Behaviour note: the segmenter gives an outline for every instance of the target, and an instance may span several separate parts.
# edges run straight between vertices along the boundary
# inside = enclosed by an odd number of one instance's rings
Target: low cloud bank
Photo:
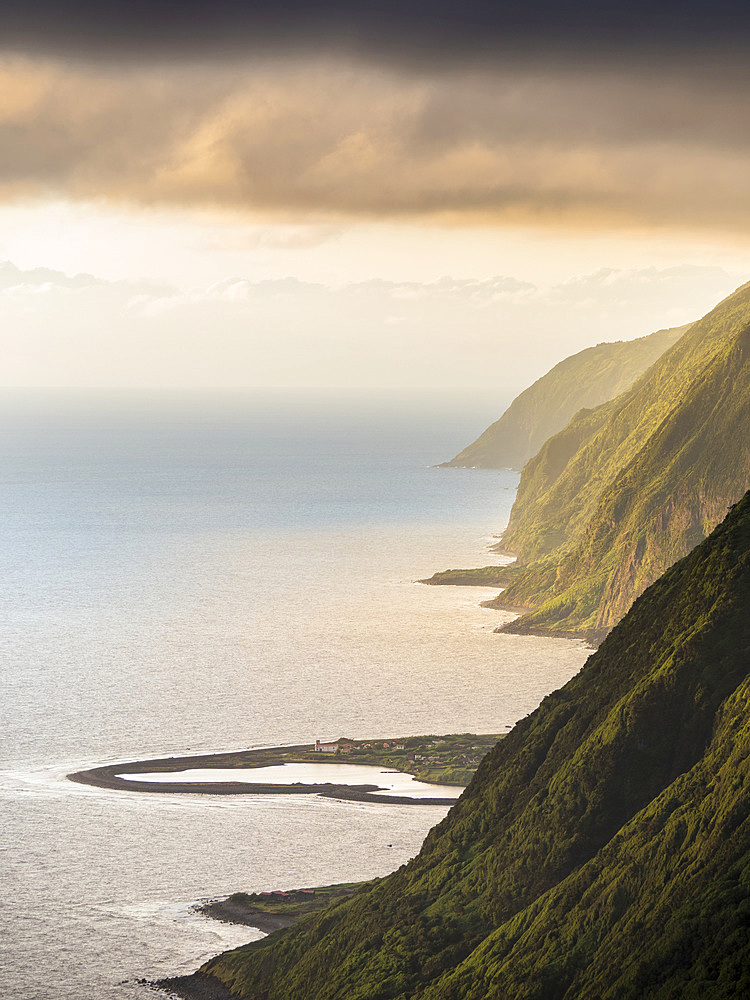
[[[293,279],[253,281],[239,275],[190,292],[144,282],[107,282],[90,275],[69,276],[44,268],[24,271],[7,262],[0,266],[0,337],[4,359],[2,385],[119,386],[362,386],[523,388],[566,355],[603,340],[628,339],[696,319],[741,282],[720,268],[685,267],[628,271],[601,270],[546,289],[507,276],[481,280],[446,278],[427,283],[372,280],[335,288]]]

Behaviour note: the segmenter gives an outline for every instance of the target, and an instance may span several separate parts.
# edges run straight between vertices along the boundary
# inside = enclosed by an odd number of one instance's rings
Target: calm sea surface
[[[151,995],[136,980],[186,972],[215,952],[260,936],[252,930],[214,923],[191,912],[194,901],[235,891],[314,885],[384,875],[416,853],[427,830],[446,813],[442,807],[337,802],[312,796],[219,798],[99,791],[65,781],[67,771],[103,762],[330,738],[505,730],[580,668],[587,652],[575,642],[493,634],[501,615],[478,607],[490,590],[421,587],[413,582],[441,568],[488,564],[487,546],[505,524],[518,480],[513,472],[431,469],[456,452],[502,411],[507,399],[391,395],[237,394],[37,393],[0,396],[0,654],[2,658],[0,796],[0,856],[2,860],[0,995],[28,1000],[142,1000]]]

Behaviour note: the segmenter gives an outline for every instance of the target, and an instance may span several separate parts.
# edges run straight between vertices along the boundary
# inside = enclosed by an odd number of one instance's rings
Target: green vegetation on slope
[[[549,439],[524,468],[508,526],[498,549],[518,556],[513,566],[482,569],[475,581],[471,571],[452,570],[436,574],[429,583],[468,583],[495,578],[504,591],[488,606],[526,611],[520,619],[501,627],[501,631],[583,636],[598,643],[645,588],[703,539],[750,484],[750,285],[745,285],[694,325],[623,394],[596,408],[580,410],[564,429]]]
[[[750,284],[745,285],[698,322],[623,395],[595,410],[579,413],[561,433],[550,439],[525,469],[502,546],[518,554],[518,570],[497,602],[497,606],[528,607],[534,610],[506,628],[513,631],[583,632],[599,639],[623,616],[639,593],[705,537],[750,485]]]
[[[661,331],[633,341],[605,343],[584,350],[563,360],[515,399],[500,419],[483,432],[480,437],[444,466],[451,467],[507,468],[521,469],[549,437],[561,430],[579,409],[598,406],[623,392],[662,354],[678,340],[688,326]]]
[[[259,1000],[520,1000],[668,1000],[738,1000],[750,989],[750,614],[750,493],[706,541],[647,590],[574,679],[551,695],[492,750],[446,819],[431,831],[419,855],[392,875],[290,929],[211,960],[202,971],[228,986],[234,995]]]
[[[391,769],[397,769],[410,774],[422,781],[439,784],[468,785],[482,759],[496,744],[502,734],[464,734],[426,735],[384,740],[344,740],[349,748],[345,759],[354,764],[372,764]],[[341,759],[338,754],[332,758],[337,761]]]
[[[228,898],[234,902],[250,907],[259,912],[295,917],[325,908],[332,902],[350,895],[354,890],[369,883],[340,883],[335,885],[255,893],[236,893]],[[207,904],[201,909],[206,913],[212,904]]]

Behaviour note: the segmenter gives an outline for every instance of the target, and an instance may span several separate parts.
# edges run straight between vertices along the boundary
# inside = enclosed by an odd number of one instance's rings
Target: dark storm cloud
[[[750,5],[744,0],[661,0],[657,2],[613,2],[609,0],[512,0],[503,3],[490,0],[339,0],[278,0],[260,3],[237,0],[162,2],[155,0],[81,0],[75,4],[47,0],[26,0],[5,6],[0,30],[0,46],[28,51],[85,54],[91,56],[194,55],[218,50],[241,53],[291,47],[327,51],[342,48],[365,56],[412,59],[488,57],[500,52],[575,50],[588,53],[642,50],[656,52],[743,47],[750,35]]]
[[[48,0],[28,0],[6,8],[0,21],[0,199],[48,196],[150,205],[207,206],[336,224],[342,218],[444,217],[491,221],[713,226],[745,230],[750,224],[750,60],[750,2],[672,0],[650,4],[587,0],[496,3],[405,0],[252,3],[233,1],[163,3],[141,0],[100,0],[64,5]]]

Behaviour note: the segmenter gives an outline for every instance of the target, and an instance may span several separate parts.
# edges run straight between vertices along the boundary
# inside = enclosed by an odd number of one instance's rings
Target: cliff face
[[[687,330],[688,326],[661,331],[633,341],[600,344],[565,359],[517,397],[500,419],[493,424],[475,441],[445,465],[455,467],[504,468],[521,469],[549,437],[560,431],[579,409],[596,407],[622,393]]]
[[[750,286],[745,286],[697,323],[623,395],[594,410],[580,412],[561,433],[550,439],[525,468],[502,548],[518,554],[518,566],[496,604],[534,609],[507,628],[514,631],[582,632],[602,636],[627,610],[635,598],[676,560],[701,541],[750,485]]]
[[[234,995],[265,1000],[486,1000],[489,996],[541,1000],[645,1000],[672,997],[718,1000],[749,995],[750,967],[750,493],[708,539],[646,591],[573,680],[549,697],[493,749],[448,817],[431,831],[419,855],[392,875],[302,925],[211,960],[202,971],[230,987]]]

